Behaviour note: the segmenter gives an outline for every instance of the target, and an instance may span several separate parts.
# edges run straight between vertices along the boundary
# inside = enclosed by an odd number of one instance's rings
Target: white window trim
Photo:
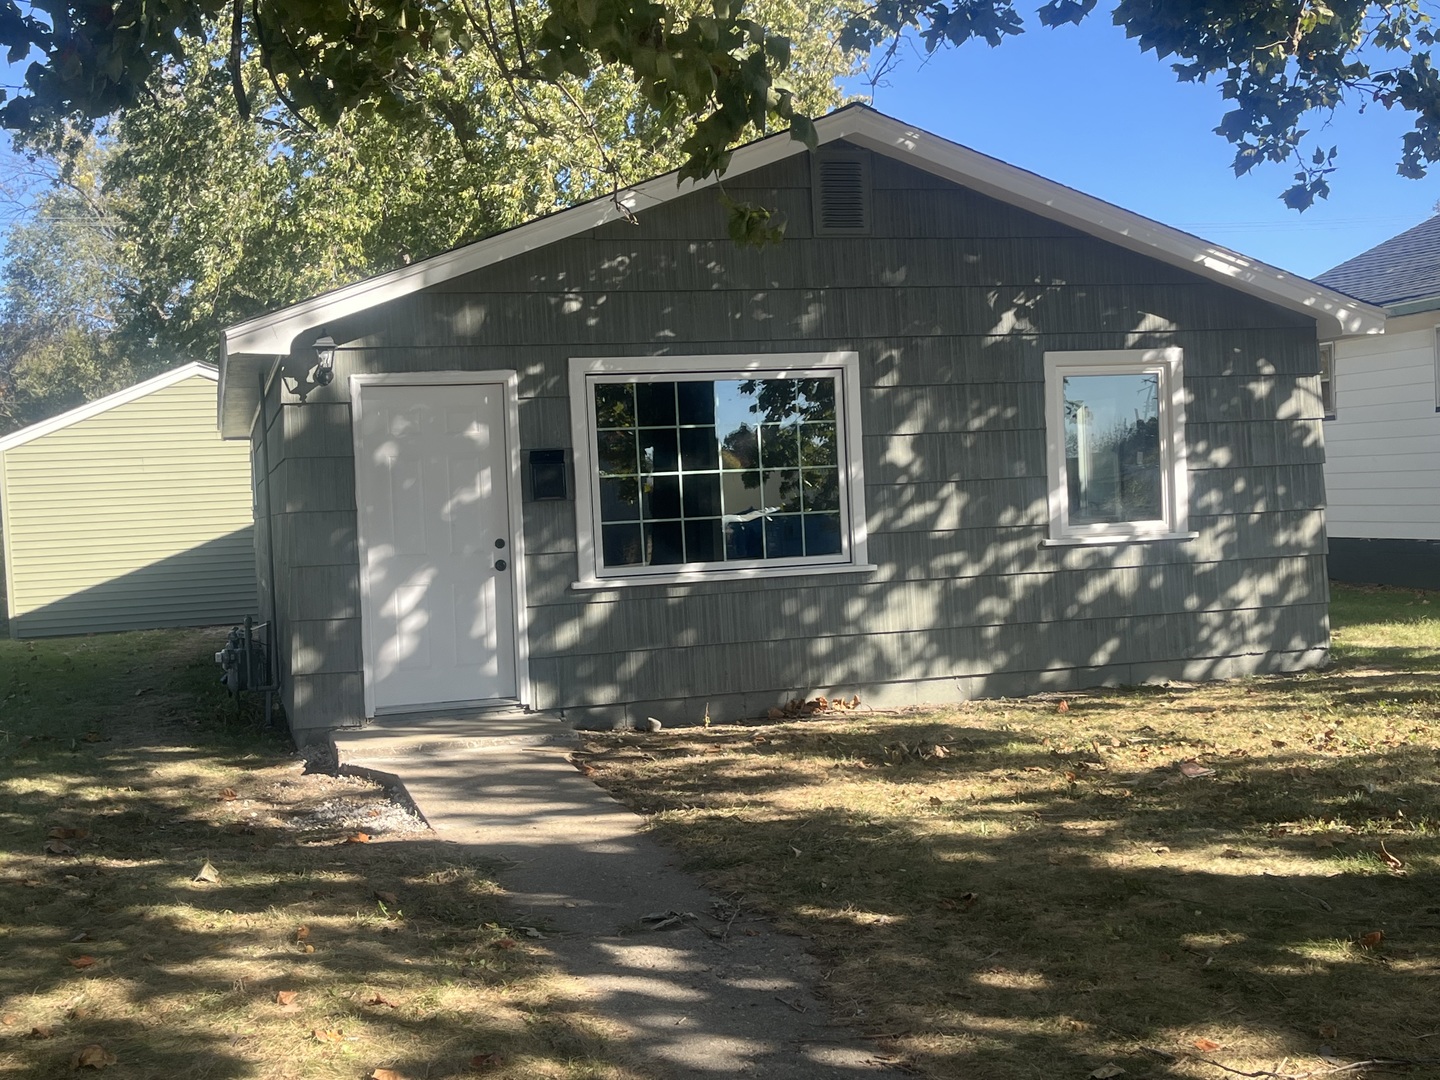
[[[1319,346],[1320,395],[1322,411],[1322,420],[1335,420],[1338,415],[1338,389],[1336,343],[1332,342],[1321,342]],[[1327,409],[1324,390],[1327,355],[1329,371],[1329,405]]]
[[[828,352],[689,356],[570,358],[569,376],[572,452],[575,472],[577,547],[579,578],[571,587],[578,589],[875,571],[868,559],[860,414],[859,358],[857,352]],[[806,378],[821,374],[838,374],[836,412],[842,498],[848,517],[840,554],[825,561],[779,560],[735,566],[715,564],[709,569],[686,563],[673,567],[604,568],[601,562],[600,529],[593,431],[595,376],[628,375],[661,379],[668,375],[709,375],[721,380],[738,377]]]
[[[1432,347],[1433,351],[1432,364],[1434,369],[1435,389],[1435,411],[1440,414],[1440,325],[1436,325],[1433,330],[1432,337]]]
[[[1189,482],[1184,434],[1185,416],[1182,350],[1176,346],[1158,349],[1046,352],[1044,358],[1046,404],[1046,425],[1050,526],[1047,545],[1101,544],[1196,538],[1197,534],[1188,530]],[[1163,520],[1070,525],[1064,437],[1064,376],[1150,374],[1159,375]]]

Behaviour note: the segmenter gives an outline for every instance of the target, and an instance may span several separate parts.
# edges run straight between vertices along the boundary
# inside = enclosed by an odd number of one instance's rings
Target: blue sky
[[[924,62],[913,56],[878,89],[873,104],[882,111],[963,144],[1305,277],[1314,275],[1431,216],[1440,197],[1440,167],[1422,181],[1405,180],[1394,171],[1407,118],[1374,107],[1363,115],[1348,110],[1304,141],[1307,152],[1317,145],[1341,147],[1331,197],[1302,214],[1286,209],[1277,196],[1290,185],[1293,168],[1260,167],[1244,178],[1233,177],[1231,145],[1213,132],[1227,104],[1214,86],[1177,83],[1167,63],[1141,51],[1100,10],[1080,26],[1049,30],[1032,22],[1025,34],[992,49],[980,42],[942,52]]]

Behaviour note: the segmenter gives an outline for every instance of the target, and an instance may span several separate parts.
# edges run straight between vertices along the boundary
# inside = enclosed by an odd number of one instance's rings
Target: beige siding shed
[[[257,609],[249,450],[245,445],[223,442],[215,428],[216,370],[211,366],[193,363],[0,439],[0,513],[3,523],[6,593],[11,637],[29,637],[234,622]]]

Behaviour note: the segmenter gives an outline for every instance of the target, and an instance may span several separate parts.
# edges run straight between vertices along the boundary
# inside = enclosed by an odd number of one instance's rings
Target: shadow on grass
[[[1440,791],[1435,781],[1434,679],[1339,673],[1283,683],[1296,697],[1263,696],[1247,708],[1245,686],[1234,687],[1218,709],[1235,715],[1222,731],[1206,731],[1217,699],[1176,687],[1071,699],[1085,721],[1071,729],[1054,702],[989,706],[944,720],[902,716],[711,734],[704,752],[672,757],[657,742],[654,763],[603,777],[610,789],[656,813],[656,835],[682,850],[707,881],[812,938],[829,968],[825,987],[838,1008],[929,1076],[995,1078],[1083,1076],[1112,1059],[1129,1075],[1214,1075],[1194,1041],[1209,1038],[1223,1048],[1207,1055],[1241,1068],[1272,1068],[1282,1059],[1408,1057],[1440,1075],[1434,1027],[1412,1007],[1431,993],[1440,964]],[[1390,705],[1400,723],[1351,733],[1346,716],[1305,715],[1306,700],[1342,694],[1381,716]],[[1214,774],[1185,778],[1176,765],[1199,756]],[[1384,942],[1366,949],[1360,939],[1378,930]]]
[[[204,636],[179,634],[153,639],[165,646],[127,672],[119,639],[103,641],[109,667],[86,664],[90,639],[6,647],[38,658],[8,672],[9,704],[0,719],[0,1075],[70,1077],[72,1054],[97,1043],[117,1057],[116,1074],[174,1078],[355,1078],[383,1066],[408,1076],[473,1076],[472,1058],[490,1054],[495,1077],[636,1077],[611,1033],[555,974],[543,947],[509,930],[493,867],[426,837],[345,844],[353,828],[314,825],[314,799],[288,804],[271,790],[305,783],[286,744],[262,733],[214,687],[213,668],[194,659]],[[62,719],[47,721],[43,701],[76,668]],[[43,854],[52,829],[71,830],[56,839],[74,852]],[[193,880],[206,862],[219,871],[217,883]],[[290,1007],[276,1001],[279,991],[296,992]]]

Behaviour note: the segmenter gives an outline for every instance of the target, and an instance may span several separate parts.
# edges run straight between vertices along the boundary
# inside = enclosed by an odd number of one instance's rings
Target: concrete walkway
[[[561,965],[590,989],[594,1008],[629,1029],[632,1051],[660,1078],[695,1080],[741,1075],[776,1080],[849,1080],[897,1076],[834,1024],[827,1010],[810,992],[819,974],[799,939],[776,932],[758,917],[733,912],[673,865],[673,855],[641,833],[642,820],[585,778],[566,759],[574,734],[559,720],[514,715],[495,718],[490,738],[476,737],[477,721],[439,717],[334,734],[340,765],[399,781],[439,836],[509,865],[499,875],[522,924],[540,928]],[[646,916],[679,913],[661,930]]]

